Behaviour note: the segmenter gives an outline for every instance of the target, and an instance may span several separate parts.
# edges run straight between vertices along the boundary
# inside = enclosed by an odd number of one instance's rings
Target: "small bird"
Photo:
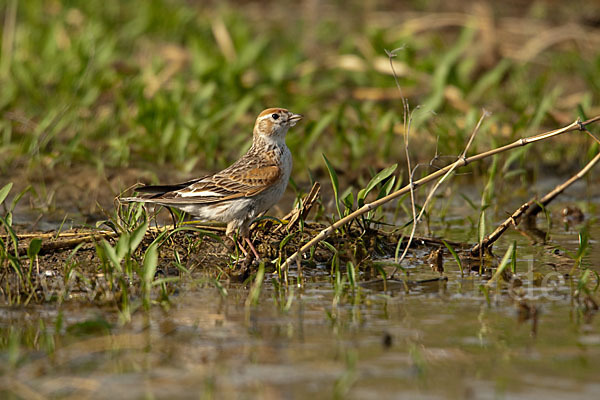
[[[177,208],[203,220],[213,220],[227,223],[226,236],[233,239],[235,231],[247,242],[255,257],[260,258],[249,237],[249,228],[252,221],[279,201],[286,189],[292,168],[292,155],[285,142],[287,130],[302,119],[302,115],[293,113],[283,108],[268,108],[259,114],[254,125],[252,147],[238,161],[220,172],[178,184],[168,185],[147,185],[135,189],[142,196],[119,199],[123,202],[135,202],[152,203],[164,206]]]

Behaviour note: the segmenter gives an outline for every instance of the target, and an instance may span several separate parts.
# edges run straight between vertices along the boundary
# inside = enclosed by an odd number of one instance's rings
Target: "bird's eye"
[[[272,113],[272,117],[275,121],[276,120],[279,118],[279,114],[275,113],[273,115]]]

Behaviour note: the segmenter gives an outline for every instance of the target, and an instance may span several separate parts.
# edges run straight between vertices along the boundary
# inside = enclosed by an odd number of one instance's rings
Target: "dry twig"
[[[587,174],[600,159],[600,152],[595,157],[586,164],[580,171],[563,183],[557,186],[551,191],[539,200],[534,198],[522,205],[508,218],[491,233],[484,238],[481,243],[475,244],[470,251],[472,255],[479,254],[480,250],[486,250],[490,248],[511,225],[516,226],[520,223],[521,218],[534,216],[538,213],[548,204],[572,184]]]

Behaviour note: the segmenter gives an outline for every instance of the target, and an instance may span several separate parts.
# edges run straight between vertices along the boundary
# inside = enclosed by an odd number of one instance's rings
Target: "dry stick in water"
[[[511,225],[515,226],[519,224],[521,217],[527,217],[534,216],[542,210],[542,206],[545,206],[572,184],[587,174],[600,159],[600,152],[595,157],[586,164],[579,172],[563,183],[555,187],[554,189],[539,200],[533,199],[519,207],[513,214],[497,227],[495,231],[485,237],[481,242],[474,245],[470,250],[471,254],[478,254],[481,249],[486,250],[490,248],[493,244]]]
[[[559,129],[520,139],[510,144],[494,149],[467,158],[456,160],[458,161],[414,182],[412,186],[415,187],[428,183],[444,175],[451,169],[464,166],[472,162],[481,160],[497,154],[536,142],[544,140],[569,132],[580,130],[584,130],[587,125],[600,121],[600,115],[583,122],[578,120],[564,127]],[[405,194],[411,190],[410,186],[406,186],[389,195],[375,201],[367,204],[323,230],[300,249],[292,255],[282,264],[282,268],[288,268],[290,264],[313,246],[326,238],[337,229],[358,217],[384,204]]]

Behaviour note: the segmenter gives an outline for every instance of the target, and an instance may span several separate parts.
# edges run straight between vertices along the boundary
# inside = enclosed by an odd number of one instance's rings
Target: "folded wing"
[[[201,203],[211,203],[229,200],[244,197],[252,197],[262,192],[268,188],[281,177],[281,169],[277,166],[265,166],[239,171],[226,171],[207,177],[184,188],[173,192],[168,197],[181,202],[188,202],[191,200]]]
[[[136,189],[139,193],[146,193],[150,195],[133,198],[123,199],[123,201],[139,201],[157,203],[165,205],[192,204],[210,204],[239,198],[255,196],[267,189],[281,177],[282,173],[280,167],[273,165],[268,166],[248,166],[244,168],[229,168],[217,174],[177,185],[147,186]]]

